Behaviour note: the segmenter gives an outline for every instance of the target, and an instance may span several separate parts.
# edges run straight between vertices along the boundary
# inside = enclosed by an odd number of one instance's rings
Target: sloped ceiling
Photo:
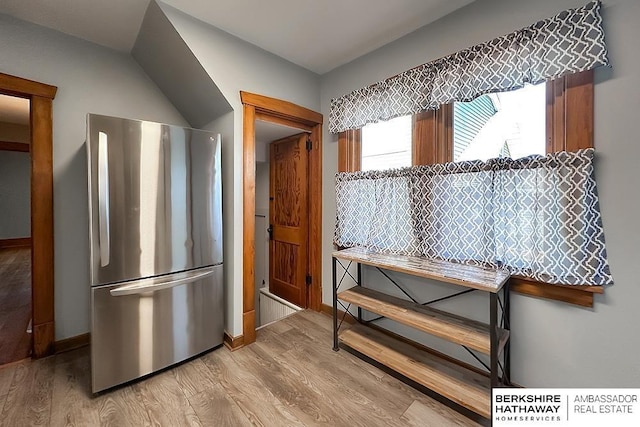
[[[322,74],[380,47],[440,18],[475,0],[267,0],[162,0],[167,4],[318,74]]]
[[[228,0],[163,0],[168,4],[198,19],[221,29],[318,74],[322,74],[403,36],[476,0]],[[0,0],[0,13],[4,13],[118,50],[129,52],[133,47],[150,0]]]
[[[146,72],[181,113],[192,127],[199,128],[233,109],[209,75],[155,2],[151,2],[146,13],[137,39],[132,51],[133,56]]]
[[[344,0],[163,0],[166,4],[318,74],[324,73],[375,49],[474,1],[460,0]],[[1,0],[0,13],[4,13],[131,54],[193,127],[200,128],[233,109],[216,84],[178,33],[155,0]]]

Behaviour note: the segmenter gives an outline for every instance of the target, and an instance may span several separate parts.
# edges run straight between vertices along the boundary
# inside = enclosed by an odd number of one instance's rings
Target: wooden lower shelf
[[[491,391],[489,378],[431,354],[390,336],[362,325],[355,325],[349,329],[341,331],[339,337],[340,342],[412,380],[458,404],[486,418],[491,418]]]
[[[356,305],[366,310],[430,334],[478,351],[484,354],[490,354],[490,340],[489,325],[439,310],[428,307],[395,297],[361,286],[357,286],[338,294],[339,299]],[[509,331],[498,327],[498,354],[500,354],[509,337]]]

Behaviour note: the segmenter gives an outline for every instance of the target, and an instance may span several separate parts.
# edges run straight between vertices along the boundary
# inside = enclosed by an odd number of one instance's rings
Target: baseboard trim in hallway
[[[17,248],[31,248],[31,240],[30,236],[25,238],[0,239],[0,249]]]

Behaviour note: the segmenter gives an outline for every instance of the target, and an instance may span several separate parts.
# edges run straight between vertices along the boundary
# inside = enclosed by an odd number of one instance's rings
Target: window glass
[[[519,158],[534,154],[544,155],[546,151],[545,138],[545,117],[546,107],[545,84],[529,85],[514,91],[483,95],[470,102],[455,102],[454,107],[454,132],[453,161],[478,160],[487,160],[491,158],[502,157]]]
[[[362,128],[361,143],[361,150],[362,154],[361,165],[361,170],[381,170],[385,169],[406,167],[411,166],[412,162],[411,148],[412,144],[412,124],[411,115],[407,115],[382,122],[367,125]]]

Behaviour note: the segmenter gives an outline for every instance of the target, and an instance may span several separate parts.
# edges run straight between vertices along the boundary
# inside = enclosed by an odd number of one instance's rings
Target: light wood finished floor
[[[0,369],[0,426],[40,425],[63,426],[148,426],[291,426],[476,426],[474,422],[344,351],[332,352],[331,318],[315,312],[302,311],[258,331],[257,342],[233,353],[223,348],[149,378],[92,398],[89,393],[89,353],[87,348],[36,361],[19,362]]]
[[[11,248],[9,249],[0,249],[0,365],[26,358],[30,355],[30,335],[26,332],[31,316],[31,248]]]

